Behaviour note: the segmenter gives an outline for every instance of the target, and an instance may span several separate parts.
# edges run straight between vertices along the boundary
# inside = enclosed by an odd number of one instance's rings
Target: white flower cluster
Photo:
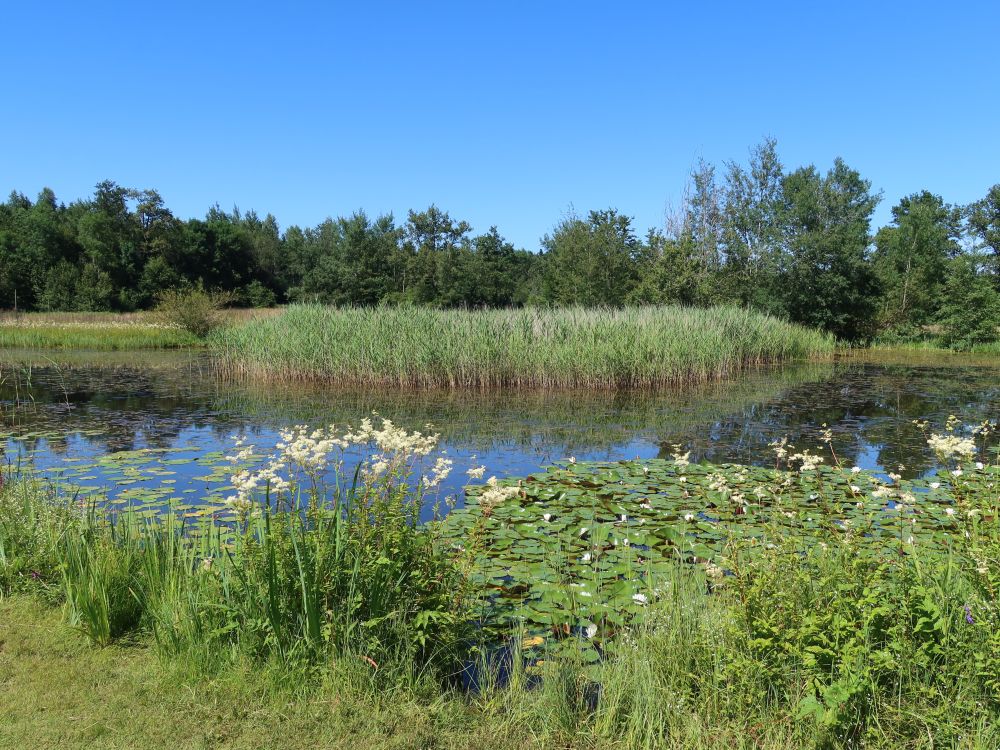
[[[495,476],[491,476],[487,482],[487,489],[480,495],[479,502],[479,506],[484,512],[489,513],[497,506],[515,497],[520,493],[520,489],[515,486],[500,486]]]
[[[298,467],[307,473],[312,474],[327,466],[330,453],[335,449],[345,449],[349,444],[344,438],[338,437],[333,426],[326,429],[317,429],[310,431],[306,425],[298,425],[291,428],[280,431],[281,441],[276,444],[282,455],[289,463]]]
[[[803,451],[805,452],[795,454],[789,457],[789,462],[800,462],[799,472],[814,471],[818,466],[824,462],[823,457],[816,455],[810,454],[808,450]]]
[[[681,447],[680,445],[674,445],[672,455],[675,465],[681,468],[688,466],[690,462],[689,460],[690,452],[680,453]]]
[[[390,419],[381,418],[381,429],[375,429],[371,419],[364,418],[356,432],[349,432],[344,435],[345,443],[361,445],[374,443],[381,452],[398,456],[425,456],[432,452],[437,445],[440,436],[436,434],[424,434],[419,431],[409,433],[405,430],[394,425]]]
[[[430,474],[423,477],[424,484],[428,487],[438,487],[451,472],[453,461],[442,456],[437,458]]]
[[[257,470],[241,469],[230,477],[236,493],[227,499],[227,503],[240,512],[251,511],[255,494],[266,491],[272,496],[292,491],[295,478],[303,473],[316,481],[330,464],[332,453],[356,446],[374,445],[380,450],[364,460],[362,474],[367,482],[371,482],[386,474],[395,471],[411,458],[427,456],[437,446],[438,434],[409,433],[383,418],[379,429],[374,426],[371,419],[365,418],[356,432],[348,430],[341,435],[334,426],[312,429],[305,425],[298,425],[279,431],[280,440],[276,445],[279,453]],[[432,488],[440,485],[451,472],[452,461],[442,456],[437,459],[429,474],[423,477],[424,484]],[[232,464],[240,464],[253,458],[253,446],[245,446],[245,438],[235,439],[236,452],[227,458]],[[287,470],[287,477],[279,473]]]
[[[967,460],[973,458],[976,453],[975,441],[971,438],[964,438],[953,434],[945,435],[933,434],[926,440],[939,459],[943,461],[956,457],[960,460]]]

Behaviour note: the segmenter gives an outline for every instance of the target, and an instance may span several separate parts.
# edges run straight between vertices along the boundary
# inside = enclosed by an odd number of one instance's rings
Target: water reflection
[[[680,444],[698,460],[767,464],[774,460],[768,444],[784,436],[800,448],[817,448],[823,423],[834,432],[833,448],[844,464],[917,476],[934,467],[933,457],[913,419],[926,419],[939,426],[952,412],[968,422],[1000,418],[999,364],[953,357],[889,359],[849,357],[833,363],[795,365],[766,369],[730,382],[656,392],[581,393],[392,392],[299,386],[265,386],[220,381],[204,354],[179,353],[96,355],[7,352],[0,361],[0,428],[8,461],[31,458],[46,471],[70,461],[150,448],[174,451],[189,462],[172,461],[172,492],[196,494],[204,489],[205,467],[193,464],[194,457],[225,450],[233,433],[246,434],[261,447],[274,444],[279,427],[296,423],[324,424],[354,422],[374,410],[413,430],[430,423],[443,434],[444,446],[462,468],[474,461],[486,464],[491,475],[526,474],[557,459],[574,456],[581,460],[668,456],[674,444]],[[80,474],[102,487],[112,481],[98,467]],[[460,492],[463,476],[457,472],[447,490]]]

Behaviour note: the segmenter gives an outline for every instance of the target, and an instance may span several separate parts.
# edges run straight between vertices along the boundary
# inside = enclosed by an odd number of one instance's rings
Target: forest
[[[695,164],[679,208],[668,215],[663,225],[642,233],[628,214],[615,208],[563,215],[533,250],[515,248],[494,225],[481,233],[435,205],[409,213],[401,223],[392,214],[372,217],[361,211],[306,227],[282,228],[274,216],[212,206],[201,220],[176,217],[156,190],[128,188],[107,180],[97,184],[93,196],[64,204],[47,188],[33,200],[15,191],[0,206],[0,309],[28,311],[131,311],[152,308],[165,291],[195,288],[221,292],[232,306],[261,307],[298,301],[357,306],[412,304],[447,308],[563,305],[612,306],[677,303],[693,306],[736,304],[830,332],[845,341],[908,340],[933,332],[958,348],[995,340],[1000,319],[1000,183],[971,205],[956,205],[927,190],[917,190],[893,207],[891,224],[874,230],[871,220],[882,195],[839,157],[825,173],[813,165],[788,170],[781,162],[775,141],[767,139],[751,149],[746,163]]]

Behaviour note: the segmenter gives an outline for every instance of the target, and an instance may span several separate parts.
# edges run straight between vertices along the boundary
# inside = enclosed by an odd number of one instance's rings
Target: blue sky
[[[666,206],[678,204],[687,173],[700,156],[711,162],[745,158],[748,148],[765,136],[776,137],[785,166],[813,163],[825,170],[839,154],[885,194],[876,218],[882,224],[899,197],[926,187],[959,204],[975,200],[1000,179],[1000,89],[996,53],[1000,6],[997,2],[681,3],[494,2],[434,3],[237,3],[204,1],[199,3],[13,3],[4,8],[0,63],[4,72],[0,108],[0,192],[17,189],[32,196],[47,185],[65,202],[88,194],[105,177],[131,187],[156,187],[179,217],[202,216],[212,203],[274,213],[282,225],[309,225],[362,208],[371,214],[437,205],[481,231],[495,223],[510,240],[531,250],[572,205],[579,212],[612,206],[635,217],[640,231],[662,224]]]

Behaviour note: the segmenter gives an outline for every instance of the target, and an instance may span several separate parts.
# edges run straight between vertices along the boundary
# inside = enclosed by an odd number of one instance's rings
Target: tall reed
[[[212,339],[223,369],[232,375],[280,380],[319,379],[337,383],[410,387],[457,387],[618,388],[651,387],[721,378],[766,363],[831,356],[835,342],[831,336],[755,312],[731,307],[704,309],[678,307],[525,309],[521,310],[443,310],[393,307],[341,309],[299,304],[272,318],[255,320],[217,332]]]

